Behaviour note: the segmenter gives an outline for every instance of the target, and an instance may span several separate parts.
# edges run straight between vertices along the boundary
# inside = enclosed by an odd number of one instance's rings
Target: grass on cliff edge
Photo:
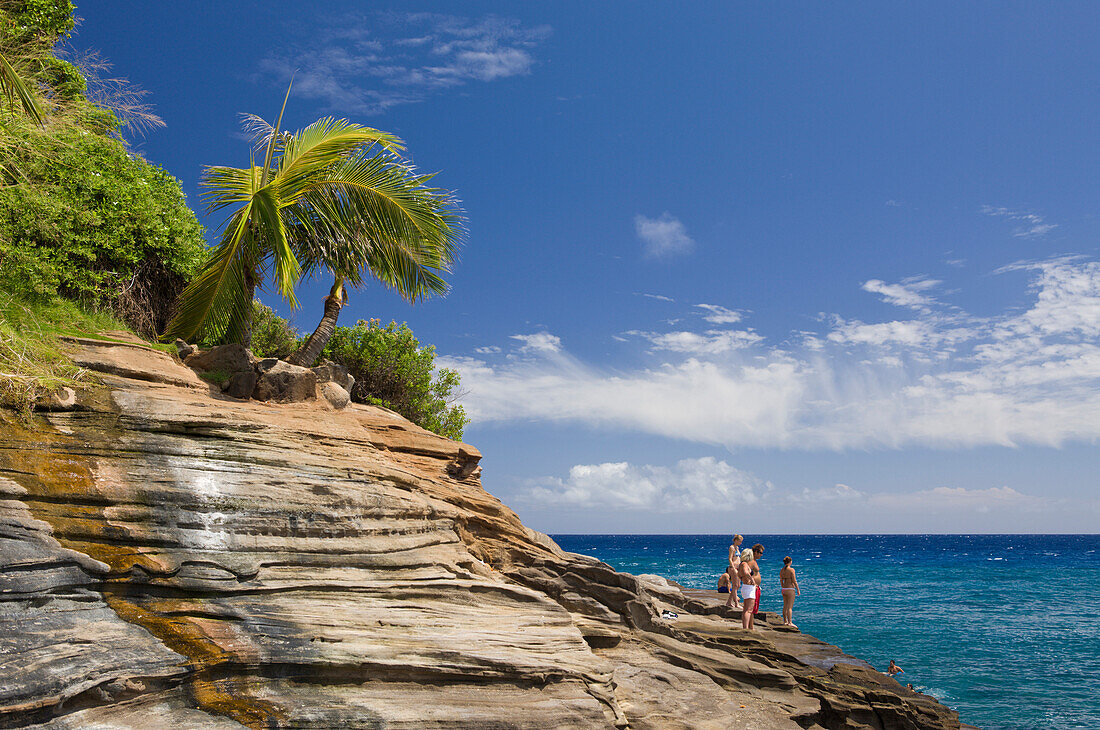
[[[86,378],[88,372],[70,363],[61,336],[97,336],[104,331],[130,331],[125,325],[109,314],[88,310],[74,302],[58,297],[43,300],[27,299],[8,293],[0,293],[0,406],[27,415],[33,406],[36,398],[58,387],[71,386]]]

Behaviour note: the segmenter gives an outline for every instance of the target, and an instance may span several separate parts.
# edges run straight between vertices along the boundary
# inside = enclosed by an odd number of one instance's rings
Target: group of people
[[[727,570],[719,577],[718,592],[730,594],[725,606],[742,609],[742,626],[747,630],[754,630],[754,614],[759,611],[761,592],[761,573],[758,562],[764,551],[764,547],[758,543],[749,548],[741,549],[742,535],[734,535],[729,551]],[[792,561],[791,556],[786,556],[779,576],[783,607],[782,616],[784,625],[794,627],[792,619],[794,600],[800,593],[795,570],[791,565]]]
[[[725,606],[742,609],[742,627],[747,630],[754,630],[754,614],[759,611],[762,579],[758,561],[764,553],[764,548],[759,542],[750,548],[740,549],[744,538],[740,535],[734,535],[729,549],[727,570],[719,576],[718,593],[729,594]],[[792,619],[795,597],[801,594],[791,556],[784,556],[783,561],[784,565],[779,574],[781,595],[783,600],[782,617],[783,625],[796,628]],[[892,678],[905,671],[891,659],[886,673]],[[913,690],[913,685],[909,683],[908,688]]]

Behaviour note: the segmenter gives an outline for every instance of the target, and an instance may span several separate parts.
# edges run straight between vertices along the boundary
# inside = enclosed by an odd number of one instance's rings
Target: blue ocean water
[[[760,542],[766,549],[761,564],[764,580],[763,611],[780,611],[778,573],[785,555],[792,556],[802,593],[795,605],[794,622],[803,630],[883,669],[892,658],[906,671],[898,677],[959,711],[961,720],[988,730],[1029,730],[1100,729],[1100,535],[745,535],[745,546]],[[554,535],[562,549],[593,556],[624,572],[659,574],[692,588],[714,588],[725,565],[730,535]]]

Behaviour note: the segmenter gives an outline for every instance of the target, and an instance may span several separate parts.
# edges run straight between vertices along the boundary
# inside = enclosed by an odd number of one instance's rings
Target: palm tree
[[[392,134],[326,117],[293,134],[280,132],[283,110],[273,128],[256,117],[246,117],[266,148],[264,164],[247,168],[207,167],[202,180],[209,213],[234,207],[219,242],[202,270],[181,295],[178,311],[163,336],[188,340],[201,332],[223,334],[226,341],[251,344],[251,303],[269,268],[277,290],[295,308],[294,288],[301,275],[329,270],[336,279],[325,305],[325,315],[302,351],[291,356],[294,361],[312,364],[331,335],[346,295],[345,286],[362,286],[365,271],[410,302],[448,288],[441,275],[448,271],[457,251],[460,223],[451,194],[426,186],[432,175],[420,175],[398,154],[404,147]]]

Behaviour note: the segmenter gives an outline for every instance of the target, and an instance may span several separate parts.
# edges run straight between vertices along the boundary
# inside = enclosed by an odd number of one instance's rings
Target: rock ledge
[[[352,404],[337,411],[321,400],[279,405],[229,398],[168,355],[124,344],[73,340],[75,361],[100,372],[101,390],[77,393],[75,407],[41,412],[31,424],[0,419],[0,727],[187,727],[573,728],[958,729],[957,714],[810,636],[776,629],[774,614],[765,614],[761,630],[748,635],[713,597],[658,580],[620,573],[591,558],[563,552],[552,540],[523,526],[514,513],[481,488],[478,449],[439,438],[383,409]]]

